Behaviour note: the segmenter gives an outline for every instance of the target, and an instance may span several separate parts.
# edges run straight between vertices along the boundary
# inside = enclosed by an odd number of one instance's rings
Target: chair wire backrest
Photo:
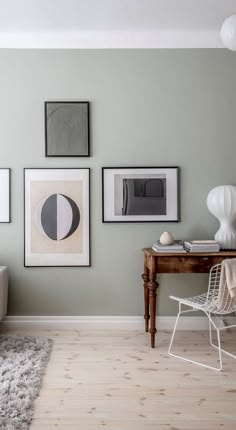
[[[211,312],[221,314],[227,314],[235,311],[236,305],[236,297],[231,297],[229,291],[227,284],[225,275],[225,271],[221,263],[213,266],[210,271],[207,298],[207,303]]]

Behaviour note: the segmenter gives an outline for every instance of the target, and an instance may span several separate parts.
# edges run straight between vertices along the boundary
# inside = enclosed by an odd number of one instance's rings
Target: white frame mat
[[[11,222],[10,216],[11,217],[10,211],[11,213],[10,202],[10,189],[11,169],[9,168],[0,168],[0,223],[7,223]]]

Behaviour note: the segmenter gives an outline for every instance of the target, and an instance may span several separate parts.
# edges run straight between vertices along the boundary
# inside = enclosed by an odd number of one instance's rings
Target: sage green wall
[[[205,201],[208,191],[216,185],[236,183],[236,55],[228,50],[206,50],[91,50],[85,51],[65,50],[0,50],[1,79],[0,84],[0,128],[1,156],[0,167],[12,167],[12,224],[0,224],[0,248],[1,264],[9,267],[10,281],[9,314],[24,315],[143,315],[143,294],[140,276],[142,272],[142,247],[148,246],[167,229],[177,238],[211,238],[219,225],[208,212]],[[92,268],[23,268],[23,167],[91,167],[91,246]],[[179,165],[181,169],[181,223],[101,224],[101,166],[161,166]],[[91,138],[92,158],[53,159],[44,157],[44,104],[45,100],[87,100],[91,102]],[[205,275],[162,275],[159,296],[158,312],[162,315],[176,314],[176,307],[168,298],[169,294],[194,294],[204,288],[206,279]]]

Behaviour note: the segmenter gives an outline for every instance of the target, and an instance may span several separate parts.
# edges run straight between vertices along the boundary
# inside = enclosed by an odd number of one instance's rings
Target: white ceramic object
[[[164,245],[170,245],[174,243],[174,239],[170,232],[165,232],[160,236],[160,240],[159,238],[161,244]]]
[[[235,52],[236,48],[236,14],[233,15],[228,17],[224,22],[221,28],[221,29],[220,36],[221,34],[221,39],[225,47]]]
[[[213,188],[209,193],[207,197],[207,206],[210,212],[219,220],[220,224],[220,228],[215,235],[215,239],[220,245],[221,249],[236,249],[236,230],[234,224],[236,217],[236,187],[231,185],[224,185]]]

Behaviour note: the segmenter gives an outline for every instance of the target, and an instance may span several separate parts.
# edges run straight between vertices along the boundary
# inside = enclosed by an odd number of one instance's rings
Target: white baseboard
[[[46,329],[63,330],[74,330],[72,329],[84,330],[144,330],[144,319],[140,316],[6,316],[1,323],[4,328],[14,329],[19,328]],[[204,330],[208,329],[208,319],[205,317],[193,317],[181,317],[180,319],[178,328],[182,330]],[[159,316],[156,321],[156,326],[158,330],[172,330],[173,328],[176,317],[172,316]],[[236,323],[236,317],[230,317],[226,319],[228,325]]]

